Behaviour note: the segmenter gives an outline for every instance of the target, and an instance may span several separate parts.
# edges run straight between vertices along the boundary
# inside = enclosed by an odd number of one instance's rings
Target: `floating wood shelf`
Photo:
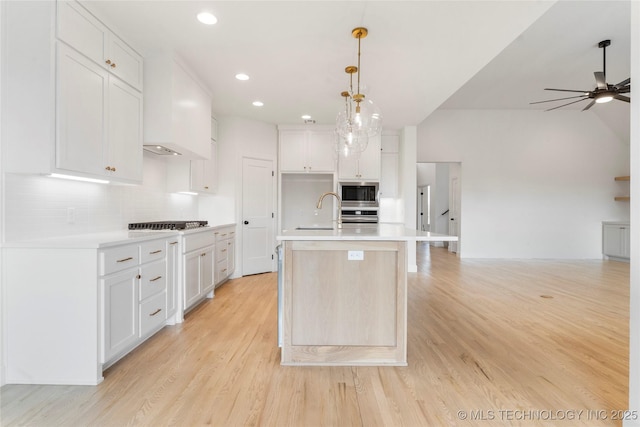
[[[617,196],[613,199],[615,199],[615,201],[630,201],[630,196]]]
[[[617,176],[619,177],[615,177],[615,181],[630,181],[630,176]]]

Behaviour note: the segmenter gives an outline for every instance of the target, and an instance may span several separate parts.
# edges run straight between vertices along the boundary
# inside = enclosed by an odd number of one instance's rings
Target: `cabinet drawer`
[[[217,242],[234,237],[235,235],[235,230],[232,228],[224,228],[215,231],[216,241]]]
[[[215,238],[213,232],[207,232],[205,233],[199,233],[183,237],[185,241],[184,248],[185,253],[208,246],[211,246],[215,244]]]
[[[166,319],[166,293],[163,292],[140,304],[140,337],[143,337],[153,330],[163,325]]]
[[[144,300],[150,296],[162,291],[166,290],[166,261],[160,261],[152,264],[144,265],[141,269],[140,292],[140,301]]]
[[[128,245],[100,251],[99,256],[99,274],[104,275],[123,270],[128,268],[137,266],[139,263],[139,249],[138,245]]]
[[[140,245],[141,251],[141,263],[144,263],[165,258],[166,254],[166,240],[155,240],[151,241],[145,242]]]
[[[216,284],[227,277],[229,275],[228,268],[228,261],[229,260],[226,259],[216,262],[215,275],[215,282]]]
[[[218,262],[222,260],[226,260],[228,258],[228,254],[229,248],[227,243],[226,241],[216,245],[216,255],[215,259],[217,263]]]

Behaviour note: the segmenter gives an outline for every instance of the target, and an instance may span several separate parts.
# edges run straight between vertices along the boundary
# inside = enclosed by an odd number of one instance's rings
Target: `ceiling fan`
[[[581,95],[534,102],[529,104],[536,104],[564,100],[580,98],[576,100],[544,111],[549,111],[590,99],[592,101],[581,111],[586,111],[596,103],[605,103],[615,99],[626,102],[630,102],[630,98],[621,94],[630,92],[630,77],[615,85],[608,84],[606,81],[606,47],[611,44],[611,40],[604,40],[598,43],[598,47],[603,49],[603,71],[596,71],[594,74],[596,81],[596,88],[590,91],[546,88],[543,90],[581,93]]]

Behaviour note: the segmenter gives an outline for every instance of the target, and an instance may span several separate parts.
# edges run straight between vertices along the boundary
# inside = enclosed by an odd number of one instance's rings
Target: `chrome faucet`
[[[330,195],[335,196],[338,202],[338,220],[337,227],[338,229],[342,229],[342,213],[341,204],[342,202],[340,197],[337,193],[333,192],[324,192],[320,197],[317,204],[317,209],[321,209],[322,207],[322,202],[325,196]]]

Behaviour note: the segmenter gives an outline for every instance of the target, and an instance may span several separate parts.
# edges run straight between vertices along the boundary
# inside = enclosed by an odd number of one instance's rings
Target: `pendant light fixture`
[[[357,66],[347,66],[344,71],[350,75],[349,91],[342,92],[341,96],[345,98],[345,108],[338,113],[336,120],[336,131],[338,135],[338,150],[342,155],[358,154],[366,149],[369,137],[374,137],[380,134],[381,130],[382,115],[377,106],[360,91],[360,85],[361,65],[360,61],[361,53],[361,39],[368,35],[368,29],[361,27],[357,27],[352,32],[352,36],[358,39],[358,51]],[[353,76],[357,72],[357,82],[356,91],[353,90]]]

